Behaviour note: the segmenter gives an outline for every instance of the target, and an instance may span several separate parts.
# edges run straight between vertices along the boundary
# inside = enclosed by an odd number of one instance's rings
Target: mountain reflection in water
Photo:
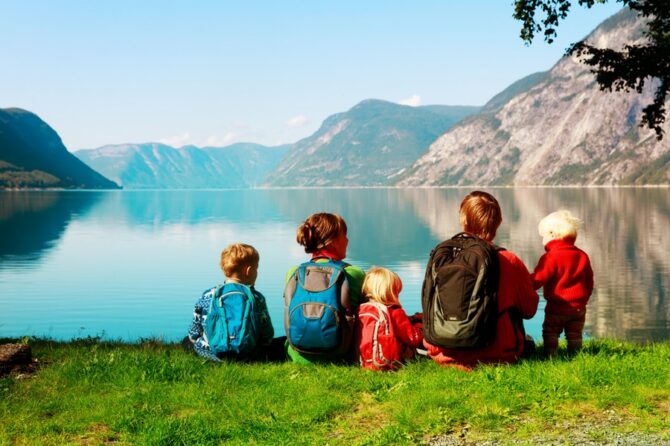
[[[265,294],[278,335],[283,332],[281,290],[286,270],[307,257],[295,241],[295,229],[311,213],[325,211],[340,213],[349,224],[349,262],[362,266],[382,265],[398,271],[405,284],[401,300],[409,312],[420,309],[420,289],[427,257],[436,243],[459,231],[458,208],[468,188],[449,189],[336,189],[205,191],[0,192],[0,336],[38,335],[66,338],[85,335],[100,335],[131,340],[156,335],[172,341],[184,335],[195,300],[202,290],[221,281],[217,255],[224,246],[237,240],[253,244],[261,251],[261,266],[257,287]],[[540,219],[553,210],[567,208],[584,221],[576,243],[590,255],[595,274],[595,291],[588,306],[586,330],[591,337],[611,337],[641,342],[670,339],[670,306],[666,298],[670,285],[670,199],[667,188],[488,188],[502,205],[504,219],[495,242],[519,255],[531,271],[544,249],[536,229]],[[540,337],[542,311],[526,325],[533,336]]]

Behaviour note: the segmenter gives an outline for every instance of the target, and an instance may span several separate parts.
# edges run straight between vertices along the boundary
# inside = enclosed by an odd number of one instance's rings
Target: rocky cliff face
[[[532,75],[520,84],[516,83],[485,106],[482,113],[464,120],[434,142],[430,147],[399,179],[397,184],[402,186],[433,185],[521,185],[620,184],[670,184],[670,120],[665,125],[666,138],[658,143],[652,130],[638,127],[642,108],[651,102],[652,90],[648,88],[640,94],[602,92],[587,67],[574,58],[564,57],[549,72]],[[642,24],[631,11],[625,10],[602,23],[587,39],[596,46],[619,49],[625,44],[641,39]]]
[[[197,189],[208,188],[247,188],[259,185],[270,171],[275,168],[286,151],[286,147],[271,148],[251,143],[241,143],[219,148],[212,147],[202,148],[191,146],[176,148],[156,143],[103,146],[97,149],[77,151],[76,156],[89,165],[127,188],[133,189],[152,188],[168,188],[172,189],[191,188]]]
[[[422,154],[435,139],[462,118],[477,111],[478,107],[411,107],[378,100],[365,100],[346,112],[334,115],[325,120],[321,127],[315,134],[294,144],[277,168],[268,178],[266,184],[273,187],[292,186],[369,186],[390,184],[398,173]]]

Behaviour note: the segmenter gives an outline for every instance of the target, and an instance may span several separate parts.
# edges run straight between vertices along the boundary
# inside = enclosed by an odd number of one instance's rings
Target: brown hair
[[[399,295],[402,289],[402,281],[396,273],[388,269],[380,267],[373,267],[368,270],[362,286],[362,294],[366,299],[381,303],[385,305],[399,304]]]
[[[220,261],[220,265],[226,277],[230,277],[239,274],[243,273],[244,268],[248,266],[254,266],[258,264],[259,260],[259,253],[253,246],[241,243],[236,243],[228,246],[221,252]]]
[[[498,202],[491,194],[481,191],[473,191],[464,198],[460,206],[460,222],[464,231],[482,238],[488,241],[493,241],[496,235],[497,230],[502,221],[502,214],[500,206]]]
[[[324,248],[342,232],[347,233],[347,227],[343,218],[337,214],[327,213],[314,213],[297,229],[296,238],[297,242],[304,247],[306,253],[313,253]]]

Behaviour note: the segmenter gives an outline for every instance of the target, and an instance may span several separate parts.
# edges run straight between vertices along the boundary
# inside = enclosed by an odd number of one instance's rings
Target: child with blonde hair
[[[264,356],[268,359],[273,359],[273,342],[274,331],[270,318],[265,298],[254,286],[256,281],[259,263],[259,253],[253,246],[241,243],[233,243],[221,251],[220,266],[225,276],[224,284],[213,287],[205,291],[195,305],[194,314],[188,337],[184,340],[185,346],[190,346],[198,355],[218,362],[223,358],[258,359]],[[280,339],[279,347],[284,343]]]
[[[561,332],[565,331],[569,354],[582,347],[582,331],[585,323],[586,305],[593,290],[593,273],[588,254],[575,246],[580,221],[567,210],[559,210],[548,215],[539,222],[538,231],[543,240],[546,253],[540,258],[534,271],[531,275],[531,280],[535,289],[543,287],[544,297],[547,302],[543,330],[544,351],[549,356],[555,355],[558,347],[558,340]]]
[[[394,370],[401,366],[403,360],[414,357],[414,350],[422,344],[423,338],[420,321],[422,316],[418,313],[409,318],[401,306],[399,300],[399,295],[402,289],[402,282],[398,275],[389,269],[378,267],[373,267],[366,274],[362,288],[362,293],[367,302],[361,305],[358,312],[357,341],[360,362],[362,367],[376,370]]]

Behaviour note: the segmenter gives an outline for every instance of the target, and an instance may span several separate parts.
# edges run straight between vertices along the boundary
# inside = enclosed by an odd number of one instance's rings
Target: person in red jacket
[[[359,308],[356,338],[358,345],[359,360],[362,367],[374,370],[396,370],[404,360],[414,357],[415,349],[421,346],[423,339],[421,319],[421,314],[417,313],[410,318],[401,306],[399,300],[399,295],[402,289],[402,281],[396,273],[388,269],[380,267],[372,267],[366,274],[362,288],[362,294],[367,303],[362,304]],[[366,330],[363,325],[370,326]],[[389,327],[384,326],[388,321]]]
[[[561,210],[550,214],[541,220],[538,226],[539,233],[543,238],[546,253],[540,258],[531,278],[535,290],[543,286],[544,297],[547,302],[543,327],[544,353],[551,357],[556,354],[560,333],[565,330],[569,354],[582,347],[582,331],[585,323],[586,305],[593,290],[593,273],[588,254],[575,246],[579,222],[569,211]]]
[[[482,348],[472,349],[454,349],[432,345],[424,340],[424,344],[430,357],[438,363],[468,370],[479,363],[514,363],[523,355],[526,339],[522,319],[530,319],[536,314],[539,298],[531,284],[529,272],[523,262],[512,251],[500,250],[498,254],[500,270],[498,293],[498,317],[495,339],[492,344]],[[497,200],[491,194],[480,191],[473,191],[464,198],[460,207],[460,222],[464,232],[477,236],[490,243],[494,240],[497,230],[502,222],[502,212]]]

